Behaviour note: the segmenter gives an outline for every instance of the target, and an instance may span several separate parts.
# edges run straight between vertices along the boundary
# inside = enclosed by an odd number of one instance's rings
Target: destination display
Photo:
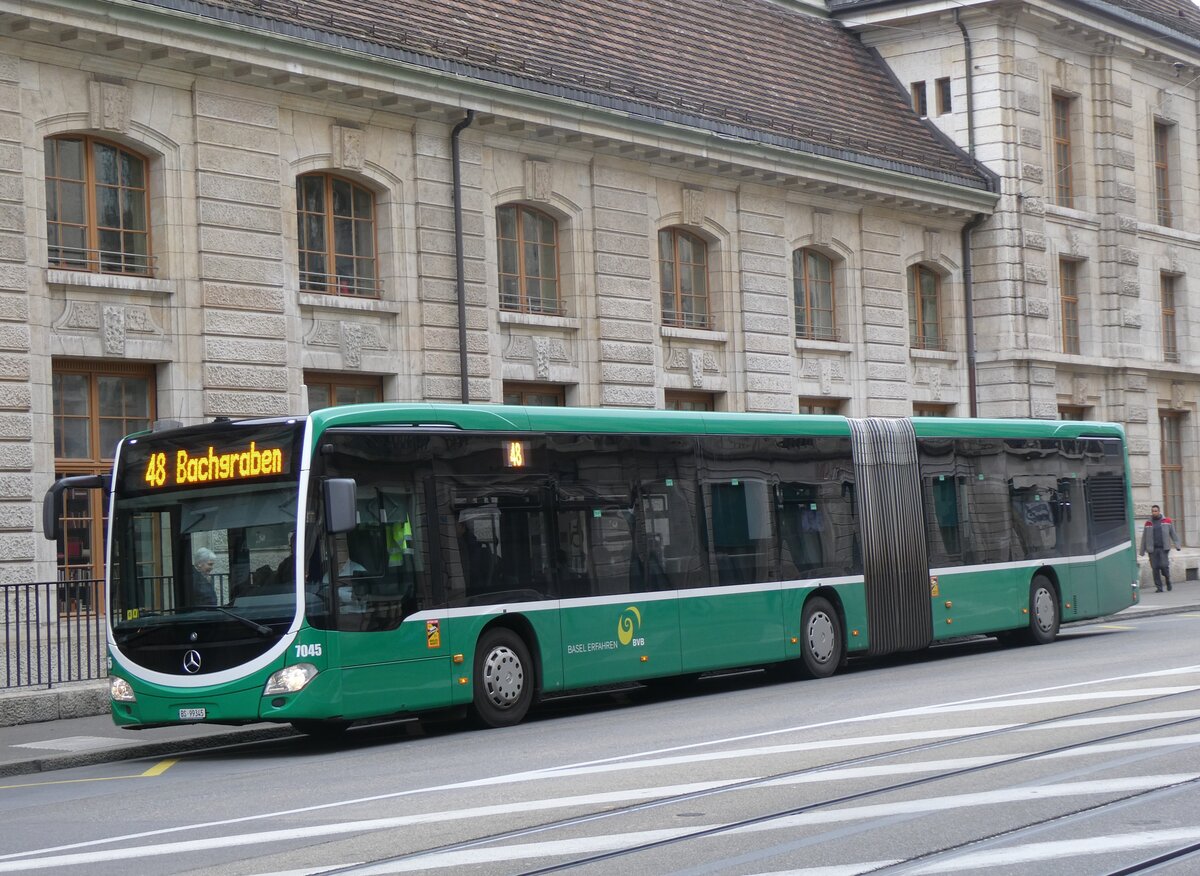
[[[185,436],[147,436],[128,440],[124,446],[120,467],[119,490],[125,495],[156,492],[174,489],[269,481],[293,477],[297,464],[299,427],[291,424],[282,426],[256,427],[225,426],[208,435],[190,433]]]

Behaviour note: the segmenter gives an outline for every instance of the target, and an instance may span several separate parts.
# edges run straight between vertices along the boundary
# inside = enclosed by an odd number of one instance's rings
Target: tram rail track
[[[874,763],[1006,735],[1022,733],[1058,723],[1099,716],[1134,707],[1200,694],[1200,685],[1188,689],[997,728],[953,738],[907,746],[793,770],[787,770],[702,790],[659,798],[561,819],[552,819],[537,824],[393,856],[386,856],[341,868],[325,871],[325,875],[382,872],[386,866],[503,843],[682,803],[750,789],[789,779]],[[1064,745],[1044,747],[987,763],[942,771],[849,794],[839,795],[697,830],[674,837],[629,846],[623,849],[581,856],[542,867],[520,871],[525,876],[538,876],[621,859],[644,852],[704,839],[777,820],[923,786],[989,770],[998,769],[1064,752],[1105,744],[1157,731],[1200,722],[1199,715],[1148,725]],[[1146,792],[1125,795],[1132,799]],[[893,864],[900,867],[910,862],[906,861]]]

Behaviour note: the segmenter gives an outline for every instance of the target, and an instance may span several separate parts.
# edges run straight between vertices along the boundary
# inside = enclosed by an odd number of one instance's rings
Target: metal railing
[[[50,268],[114,274],[124,274],[143,277],[154,277],[156,273],[157,256],[129,251],[123,252],[51,245],[48,248],[48,264]]]
[[[0,663],[0,689],[37,686],[51,687],[63,683],[107,677],[105,618],[102,611],[104,582],[100,578],[64,581],[0,584],[0,636],[4,657]]]

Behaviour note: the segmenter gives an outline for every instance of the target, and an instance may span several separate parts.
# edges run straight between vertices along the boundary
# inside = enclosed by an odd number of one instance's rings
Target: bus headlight
[[[136,702],[136,696],[131,686],[124,678],[114,677],[110,681],[110,696],[113,701],[122,702]]]
[[[307,663],[300,663],[279,670],[272,674],[267,681],[262,696],[292,693],[300,691],[319,673],[314,665]]]

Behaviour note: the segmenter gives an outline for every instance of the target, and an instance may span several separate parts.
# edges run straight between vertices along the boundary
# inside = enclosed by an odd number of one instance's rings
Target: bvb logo
[[[641,617],[640,612],[636,606],[630,606],[623,611],[618,622],[618,639],[621,645],[626,646],[630,644],[633,640],[634,634],[641,624]]]

